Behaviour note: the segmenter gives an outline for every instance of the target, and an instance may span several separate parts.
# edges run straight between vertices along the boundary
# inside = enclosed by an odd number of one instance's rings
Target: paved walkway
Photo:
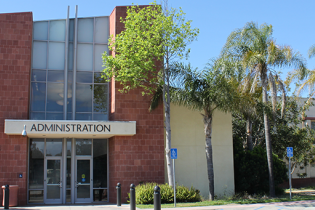
[[[256,204],[236,204],[220,205],[214,206],[194,207],[173,208],[164,208],[161,210],[214,210],[243,210],[241,209],[248,210],[305,210],[303,209],[311,210],[315,210],[315,200],[310,200],[312,201],[307,201],[287,202],[272,203]]]
[[[56,209],[61,210],[129,210],[130,208],[129,204],[124,204],[120,207],[118,207],[115,205],[109,204],[105,204],[107,205],[54,205],[36,206],[31,206],[31,205],[20,207],[9,207],[9,209],[20,210],[52,210]]]
[[[275,203],[253,204],[234,204],[215,206],[193,207],[188,207],[166,208],[161,209],[163,210],[239,210],[243,209],[248,210],[305,210],[303,209],[310,210],[315,210],[315,200],[310,200],[308,201],[284,202]],[[127,204],[123,204],[120,208],[115,205],[109,205],[66,205],[62,206],[58,205],[36,206],[14,207],[10,207],[10,209],[19,210],[52,210],[56,209],[61,210],[130,210],[130,206]],[[141,210],[138,207],[137,210]]]

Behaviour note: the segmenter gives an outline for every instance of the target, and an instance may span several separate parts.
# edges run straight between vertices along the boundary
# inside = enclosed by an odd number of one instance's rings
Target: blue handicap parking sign
[[[287,157],[293,157],[293,147],[287,147]]]
[[[172,148],[171,151],[171,159],[177,159],[177,148]]]

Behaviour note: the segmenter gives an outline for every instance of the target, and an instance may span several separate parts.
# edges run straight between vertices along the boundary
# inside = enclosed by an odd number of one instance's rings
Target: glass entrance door
[[[77,157],[76,160],[76,164],[75,185],[75,203],[88,203],[93,201],[92,196],[92,188],[91,188],[93,180],[91,174],[92,169],[91,166],[91,158],[87,157]]]
[[[28,191],[28,203],[39,204],[53,204],[105,202],[108,201],[108,148],[106,139],[29,139],[29,158]]]
[[[52,158],[47,157],[46,161],[45,180],[45,199],[45,203],[49,204],[52,203],[62,203],[62,159],[61,157],[57,158],[56,157]]]

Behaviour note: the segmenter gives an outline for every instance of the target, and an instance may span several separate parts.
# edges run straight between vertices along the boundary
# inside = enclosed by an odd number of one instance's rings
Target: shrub
[[[201,200],[200,191],[192,187],[189,190],[187,187],[183,186],[177,186],[176,190],[177,192],[176,197],[176,201],[181,202],[197,202]]]
[[[242,193],[246,192],[250,194],[264,194],[269,193],[269,185],[268,166],[267,161],[266,152],[264,148],[258,146],[253,149],[253,151],[244,151],[241,149],[234,149],[234,162],[235,184],[235,189],[236,193]],[[287,169],[285,164],[277,155],[273,155],[274,172],[274,176],[275,186],[276,186],[286,180],[287,180]],[[283,192],[279,189],[276,189],[276,193],[280,194]]]
[[[157,185],[159,184],[154,183],[154,186],[158,185],[160,188],[161,199],[161,203],[170,203],[174,202],[174,191],[172,187],[167,184],[163,184]],[[152,195],[153,197],[153,194]],[[153,205],[153,202],[152,203]]]
[[[145,184],[141,184],[137,185],[135,189],[136,193],[136,204],[153,204],[154,198],[154,188],[157,184],[160,188],[161,200],[161,203],[170,203],[174,202],[174,193],[173,188],[167,184],[147,183],[143,183]],[[177,186],[176,201],[179,202],[197,202],[201,200],[200,191],[192,187],[190,189],[184,186]],[[130,200],[130,195],[128,192],[128,197]]]

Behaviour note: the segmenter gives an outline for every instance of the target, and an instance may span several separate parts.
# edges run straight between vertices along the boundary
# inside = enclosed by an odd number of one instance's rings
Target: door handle
[[[61,181],[58,183],[60,188],[62,188],[62,181]]]
[[[78,182],[75,181],[75,188],[78,188],[79,184],[78,186]]]

